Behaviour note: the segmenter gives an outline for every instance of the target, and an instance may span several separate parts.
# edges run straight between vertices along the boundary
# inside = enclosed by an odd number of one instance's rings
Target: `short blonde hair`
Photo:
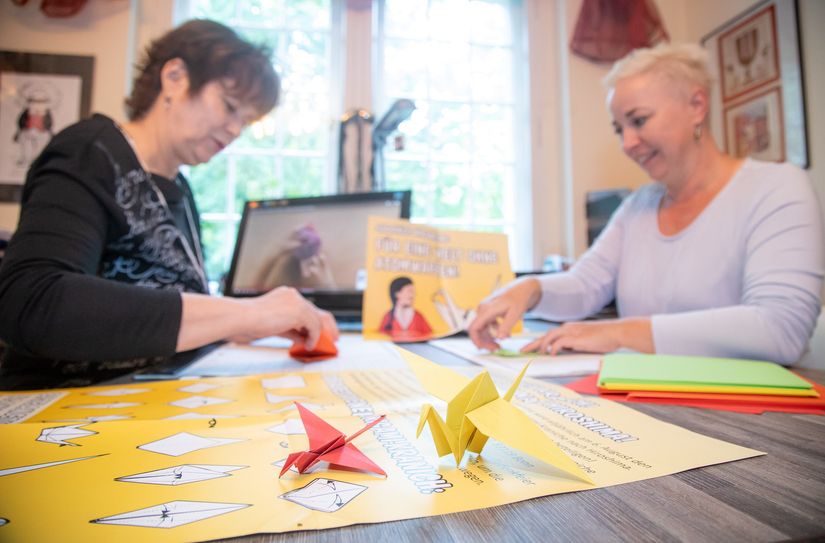
[[[709,94],[712,80],[708,65],[708,56],[706,50],[695,44],[685,43],[683,44],[661,44],[651,48],[642,48],[634,50],[614,64],[611,70],[604,78],[602,82],[607,89],[613,89],[620,79],[643,74],[653,74],[660,75],[677,84],[698,85]]]

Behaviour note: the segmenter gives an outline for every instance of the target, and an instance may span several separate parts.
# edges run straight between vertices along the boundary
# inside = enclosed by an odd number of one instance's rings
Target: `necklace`
[[[181,243],[188,259],[197,273],[204,293],[209,293],[208,283],[205,274],[205,265],[198,232],[189,202],[191,194],[185,185],[181,184],[176,176],[173,182],[180,188],[183,193],[184,212],[191,237],[193,242],[191,245],[185,235],[180,235]],[[142,157],[138,154],[136,146],[133,140],[126,130],[119,123],[115,124],[134,154],[144,175],[156,197],[170,219],[174,219],[174,216],[163,193],[158,186]],[[194,244],[194,252],[192,246]]]

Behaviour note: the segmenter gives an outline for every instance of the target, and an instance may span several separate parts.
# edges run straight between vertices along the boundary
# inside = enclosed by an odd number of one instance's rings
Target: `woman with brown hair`
[[[292,288],[280,288],[253,299],[209,297],[201,248],[199,218],[187,181],[179,171],[180,166],[205,163],[241,134],[242,129],[271,110],[277,103],[280,87],[267,49],[250,44],[222,24],[195,19],[174,29],[149,45],[127,102],[128,121],[122,124],[98,114],[58,133],[30,168],[24,189],[20,221],[0,269],[0,336],[8,345],[0,371],[0,388],[88,384],[171,355],[222,340],[247,340],[274,335],[305,339],[308,349],[313,347],[323,327],[337,338],[337,329],[331,315],[314,307]]]

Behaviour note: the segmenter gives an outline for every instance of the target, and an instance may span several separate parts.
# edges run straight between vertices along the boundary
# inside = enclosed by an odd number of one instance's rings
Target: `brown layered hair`
[[[203,19],[195,19],[182,24],[151,43],[147,48],[139,65],[131,94],[125,101],[128,119],[139,120],[145,116],[158,98],[161,90],[161,70],[168,61],[178,58],[184,62],[188,73],[190,97],[197,95],[205,84],[217,80],[225,81],[229,92],[244,103],[250,105],[262,116],[277,105],[280,92],[280,81],[273,67],[269,47],[248,43],[231,29],[219,23]]]

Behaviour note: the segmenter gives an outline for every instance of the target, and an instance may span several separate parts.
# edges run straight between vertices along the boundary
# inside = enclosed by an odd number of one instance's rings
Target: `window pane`
[[[430,38],[439,41],[453,42],[457,44],[467,43],[469,39],[470,19],[469,6],[470,2],[466,0],[430,0],[429,22]]]
[[[505,0],[485,0],[470,3],[471,36],[472,42],[476,44],[483,44],[509,46],[512,41],[511,30],[512,26],[509,11],[509,2]]]
[[[275,124],[281,129],[284,149],[301,150],[325,151],[329,145],[327,128],[329,116],[326,108],[320,104],[326,99],[325,95],[302,94],[295,95],[293,100],[283,105],[276,115]]]
[[[277,157],[262,155],[253,155],[249,156],[235,156],[235,179],[236,177],[234,203],[232,211],[236,213],[242,212],[245,200],[263,199],[279,197],[283,189],[283,185],[277,173]]]
[[[281,25],[285,24],[285,14],[284,5],[287,0],[235,0],[234,3],[237,4],[237,12],[238,22],[242,24],[255,24],[261,21],[267,21],[273,25]]]
[[[285,157],[283,160],[284,182],[284,197],[309,196],[321,195],[325,192],[323,180],[326,162],[325,159],[317,158],[295,157]]]
[[[223,154],[215,157],[208,163],[190,169],[187,176],[195,196],[199,213],[222,213],[227,211],[227,156]]]
[[[405,37],[419,37],[427,35],[427,12],[428,0],[386,0],[386,7],[384,21],[384,31],[388,38]]]
[[[202,242],[205,247],[211,247],[215,249],[204,255],[206,268],[207,276],[214,280],[219,280],[226,271],[225,262],[231,259],[234,241],[237,230],[237,223],[224,221],[202,221]]]
[[[329,25],[330,11],[328,0],[286,0],[286,13],[288,24],[293,27],[302,27],[322,29],[328,29]]]
[[[517,98],[527,93],[516,74],[521,72],[525,57],[519,32],[512,30],[522,24],[519,0],[378,0],[384,27],[378,34],[377,94],[384,109],[397,98],[409,98],[415,102],[416,110],[399,128],[404,137],[403,150],[395,150],[390,142],[385,149],[385,183],[388,188],[413,188],[412,220],[456,228],[512,231],[516,221],[513,201],[518,150],[529,146],[529,127],[526,123],[516,126],[516,118],[524,118],[524,99]]]
[[[435,191],[434,216],[440,218],[465,219],[465,203],[469,183],[467,166],[463,164],[434,164],[432,170],[433,177],[432,181]]]
[[[509,49],[498,47],[473,47],[471,54],[471,76],[474,101],[483,102],[512,103],[513,98],[512,65],[512,53]]]
[[[430,128],[430,147],[434,157],[444,159],[469,161],[470,157],[471,133],[470,105],[466,104],[438,103],[431,103]]]
[[[334,181],[330,175],[334,170],[329,167],[331,138],[332,66],[332,0],[191,0],[189,16],[214,19],[232,28],[247,40],[269,47],[273,53],[273,62],[281,78],[282,92],[278,108],[246,129],[238,139],[208,164],[190,168],[188,172],[201,215],[208,276],[216,281],[228,268],[240,214],[246,200],[322,194],[328,192]]]
[[[393,96],[427,96],[427,76],[429,61],[426,55],[422,55],[421,51],[425,50],[428,42],[422,41],[398,40],[387,40],[384,52],[384,60],[385,68],[383,85],[387,94]]]
[[[234,16],[236,3],[234,0],[191,0],[190,9],[192,18],[208,18],[216,20],[226,20],[230,19]]]
[[[504,106],[489,104],[476,105],[473,111],[473,125],[472,129],[474,148],[474,152],[485,161],[509,162],[514,155],[513,144],[514,140],[513,127],[514,123],[512,108]]]
[[[503,165],[480,165],[476,167],[474,188],[472,192],[473,198],[472,213],[477,216],[486,218],[494,223],[503,220],[506,215],[505,210],[510,210],[512,202],[508,201],[512,195],[513,191],[512,185],[509,181],[513,169]]]
[[[445,48],[442,42],[431,42],[429,48],[429,86],[431,98],[446,100],[467,100],[470,96],[471,88],[470,46],[453,44]]]

